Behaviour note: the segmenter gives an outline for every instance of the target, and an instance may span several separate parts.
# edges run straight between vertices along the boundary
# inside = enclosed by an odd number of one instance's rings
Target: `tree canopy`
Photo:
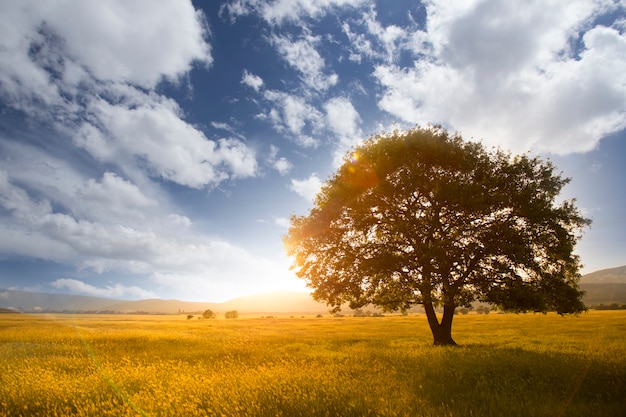
[[[493,304],[506,311],[576,313],[585,309],[578,286],[580,259],[573,251],[582,229],[590,223],[575,206],[575,200],[555,201],[568,180],[548,161],[526,155],[513,155],[498,149],[487,150],[481,143],[465,141],[457,134],[453,135],[440,127],[418,128],[371,137],[345,157],[342,166],[323,185],[308,216],[291,216],[291,224],[284,243],[296,274],[312,289],[314,298],[338,309],[345,302],[355,309],[371,303],[388,310],[408,309],[417,303],[424,306],[435,344],[455,344],[450,332],[455,308],[479,301]],[[443,307],[443,316],[439,322],[435,307]]]

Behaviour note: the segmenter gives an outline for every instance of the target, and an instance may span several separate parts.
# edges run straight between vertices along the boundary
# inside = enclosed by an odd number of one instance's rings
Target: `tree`
[[[212,310],[208,309],[204,311],[202,315],[204,317],[202,318],[209,319],[216,318],[216,315]]]
[[[238,312],[237,310],[230,310],[232,311],[227,311],[225,314],[225,318],[228,319],[235,319],[239,317]]]
[[[488,150],[479,143],[469,142],[436,126],[371,137],[345,157],[339,170],[324,183],[308,216],[291,216],[289,231],[283,240],[287,253],[293,260],[292,269],[314,290],[312,294],[317,301],[324,301],[337,312],[345,302],[355,309],[371,303],[388,311],[405,310],[416,304],[422,304],[436,345],[455,345],[451,332],[455,307],[469,307],[472,301],[490,303],[505,311],[577,313],[585,310],[578,285],[580,261],[573,251],[583,228],[591,223],[575,208],[575,199],[556,204],[555,200],[569,179],[556,172],[551,162],[526,155],[513,156],[501,150]],[[443,307],[441,319],[437,316],[436,307]]]

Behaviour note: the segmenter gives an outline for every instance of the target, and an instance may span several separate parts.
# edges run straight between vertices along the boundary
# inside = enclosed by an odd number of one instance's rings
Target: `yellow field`
[[[371,416],[626,416],[626,311],[592,311],[575,318],[552,315],[471,315],[454,317],[453,334],[461,348],[434,348],[424,316],[369,318],[249,318],[233,320],[187,320],[185,316],[55,315],[0,315],[0,416]]]

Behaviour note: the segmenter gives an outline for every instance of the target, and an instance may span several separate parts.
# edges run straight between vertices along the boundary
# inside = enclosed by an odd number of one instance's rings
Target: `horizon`
[[[291,290],[286,290],[280,289],[276,290],[236,296],[232,298],[221,301],[205,300],[188,300],[173,298],[112,298],[103,296],[101,297],[82,294],[51,292],[40,292],[25,290],[19,290],[8,288],[0,288],[0,300],[3,296],[3,291],[17,291],[36,294],[47,295],[90,297],[105,300],[124,302],[147,301],[173,301],[187,303],[225,304],[239,299],[248,297],[252,298],[266,296],[270,296],[296,294],[305,294],[309,296],[311,300],[315,301],[312,296],[313,289],[309,289],[305,291]],[[589,272],[581,275],[581,279],[588,275],[590,275],[605,271],[611,271],[617,269],[626,269],[626,264],[618,266],[607,268]],[[589,283],[580,283],[584,285]],[[323,304],[322,301],[317,303]]]
[[[281,243],[292,215],[306,215],[323,181],[335,172],[346,152],[365,139],[380,132],[437,124],[483,144],[551,160],[571,180],[558,200],[575,198],[584,215],[594,220],[575,249],[584,266],[582,274],[626,264],[626,222],[624,218],[626,165],[626,5],[599,5],[585,0],[520,6],[504,1],[391,3],[380,0],[271,2],[236,0],[217,2],[164,0],[156,7],[149,1],[128,2],[121,0],[86,5],[79,0],[56,4],[25,0],[0,4],[0,286],[16,290],[130,299],[227,300],[266,291],[310,291],[294,274]]]
[[[273,291],[261,292],[251,294],[239,295],[222,301],[204,300],[189,300],[174,298],[113,298],[105,296],[98,296],[83,294],[60,292],[40,292],[27,289],[25,290],[9,288],[0,288],[0,298],[2,298],[4,292],[10,291],[43,295],[73,296],[80,297],[93,298],[105,300],[124,302],[147,301],[173,301],[187,303],[198,303],[221,304],[228,303],[238,299],[247,297],[252,298],[261,296],[299,294],[305,294],[311,296],[312,290],[307,291],[289,290],[278,289]]]

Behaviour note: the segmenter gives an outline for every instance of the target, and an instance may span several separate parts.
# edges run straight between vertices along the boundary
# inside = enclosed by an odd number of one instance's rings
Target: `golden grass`
[[[626,408],[626,311],[593,311],[575,318],[552,315],[471,315],[455,317],[453,333],[461,348],[434,348],[424,316],[369,318],[292,318],[220,320],[187,320],[185,316],[0,315],[0,416],[362,416],[624,416]]]

